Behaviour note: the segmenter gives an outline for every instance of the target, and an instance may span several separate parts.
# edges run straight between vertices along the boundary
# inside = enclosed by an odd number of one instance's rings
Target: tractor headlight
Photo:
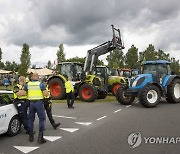
[[[133,84],[132,82],[132,87],[138,86],[142,84],[144,82],[145,78],[146,77],[143,77],[138,80],[134,80]]]
[[[135,87],[137,83],[137,80],[134,80],[133,84],[132,82],[132,87]]]

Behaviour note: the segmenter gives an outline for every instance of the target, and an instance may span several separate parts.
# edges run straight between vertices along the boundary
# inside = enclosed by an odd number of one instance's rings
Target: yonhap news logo
[[[142,137],[141,133],[139,132],[134,132],[136,133],[131,133],[128,137],[128,141],[129,147],[133,149],[141,145],[142,141],[145,144],[176,144],[180,143],[180,137],[151,137],[153,136],[149,137]]]
[[[128,137],[128,143],[130,148],[134,148],[138,147],[141,143],[142,141],[141,134],[138,132],[134,133],[131,133]]]

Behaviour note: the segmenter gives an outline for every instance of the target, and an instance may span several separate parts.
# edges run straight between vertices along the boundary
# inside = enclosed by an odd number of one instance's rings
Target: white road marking
[[[58,117],[70,119],[78,119],[75,117],[71,117],[63,116],[53,115],[53,117]]]
[[[113,112],[116,113],[122,110],[123,109],[120,109],[115,111]]]
[[[83,125],[87,126],[93,123],[91,122],[74,122],[81,125]]]
[[[132,105],[129,105],[125,107],[127,107],[127,108],[131,106]]]
[[[24,153],[28,153],[34,150],[39,148],[40,147],[36,147],[22,146],[12,146],[15,148]]]
[[[73,133],[74,132],[80,129],[78,128],[59,128],[59,129]]]
[[[52,142],[57,140],[63,137],[61,136],[44,136],[45,139],[48,140]]]
[[[99,120],[98,121],[107,117],[108,116],[104,116],[95,120]]]

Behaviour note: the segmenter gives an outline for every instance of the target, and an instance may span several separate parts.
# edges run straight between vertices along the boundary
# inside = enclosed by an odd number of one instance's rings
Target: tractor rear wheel
[[[121,84],[119,83],[115,83],[114,85],[113,83],[112,90],[112,94],[115,96],[119,87],[121,87]]]
[[[145,87],[139,92],[139,102],[144,106],[148,108],[152,108],[157,106],[159,104],[161,95],[160,96],[160,91],[158,87],[154,85],[149,85]]]
[[[95,101],[96,97],[97,99],[98,93],[97,88],[94,86],[90,84],[86,83],[85,83],[79,88],[78,95],[79,93],[80,100],[88,102],[92,102]]]
[[[167,101],[171,103],[180,103],[180,79],[176,78],[177,79],[174,79],[168,87],[167,94]]]
[[[135,98],[136,97],[130,94],[127,94],[126,92],[128,87],[121,87],[119,88],[118,89],[116,94],[116,98],[119,103],[123,105],[130,105],[134,100]]]
[[[51,95],[51,98],[54,99],[63,99],[65,96],[65,88],[63,83],[62,80],[61,80],[58,78],[54,78],[50,80],[49,83],[49,87]]]

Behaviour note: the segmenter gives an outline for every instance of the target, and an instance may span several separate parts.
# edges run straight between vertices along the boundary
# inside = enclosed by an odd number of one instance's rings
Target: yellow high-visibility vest
[[[71,82],[72,81],[68,81],[66,82],[65,83],[66,93],[70,93],[71,91],[74,92],[74,88]]]
[[[44,98],[50,98],[50,91],[48,87],[48,84],[46,87],[47,92],[48,90],[49,96],[44,96]]]
[[[14,99],[27,99],[27,96],[17,96],[15,92],[12,94],[14,95]],[[25,88],[21,85],[19,84],[15,85],[20,89],[18,90],[23,90]]]
[[[29,82],[28,85],[28,100],[40,100],[44,98],[42,90],[40,88],[40,82],[39,81],[35,81],[33,82]]]

